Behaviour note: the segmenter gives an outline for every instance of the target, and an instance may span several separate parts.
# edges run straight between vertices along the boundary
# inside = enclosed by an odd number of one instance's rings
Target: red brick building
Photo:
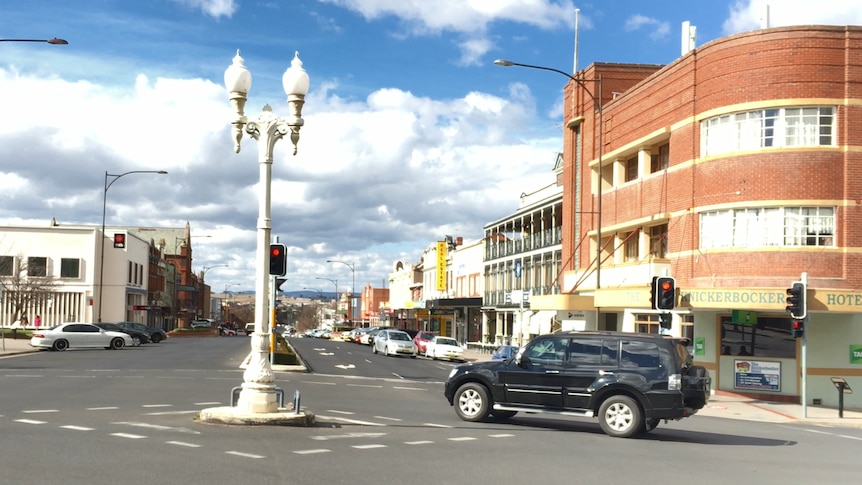
[[[650,286],[653,276],[674,276],[679,293],[670,333],[694,338],[694,358],[712,371],[715,388],[799,400],[806,385],[808,401],[838,401],[829,376],[862,378],[862,344],[862,183],[862,27],[800,26],[756,30],[719,39],[687,52],[669,66],[595,63],[576,75],[583,83],[569,82],[565,89],[564,164],[559,175],[563,183],[563,255],[562,295],[534,298],[532,309],[556,309],[564,328],[659,332],[659,318],[650,303]],[[808,283],[808,382],[800,381],[802,341],[790,337],[791,320],[785,309],[786,289],[805,272]],[[757,363],[764,372],[754,376],[740,375],[730,353]]]

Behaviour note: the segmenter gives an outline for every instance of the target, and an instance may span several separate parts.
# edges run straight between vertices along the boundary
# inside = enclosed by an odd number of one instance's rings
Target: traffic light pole
[[[807,333],[809,317],[808,312],[806,307],[805,315],[803,322],[803,332],[801,346],[801,383],[800,390],[802,409],[802,417],[807,419],[807,394],[806,390],[807,372]],[[807,292],[808,284],[808,275],[806,271],[801,274],[800,280],[804,285]],[[804,300],[807,307],[808,298],[806,293]]]

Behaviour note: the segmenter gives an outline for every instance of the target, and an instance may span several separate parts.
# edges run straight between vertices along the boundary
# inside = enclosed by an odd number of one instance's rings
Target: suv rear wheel
[[[629,437],[645,428],[641,411],[636,401],[630,397],[623,395],[617,395],[607,398],[601,405],[599,411],[599,422],[603,431],[608,435],[614,437]]]
[[[477,422],[485,420],[489,414],[491,405],[488,390],[481,384],[469,382],[463,385],[456,391],[454,398],[456,414],[464,421]]]

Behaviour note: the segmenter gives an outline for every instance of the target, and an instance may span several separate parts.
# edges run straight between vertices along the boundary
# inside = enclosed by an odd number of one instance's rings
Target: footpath
[[[765,401],[751,398],[744,395],[720,391],[715,391],[707,404],[697,415],[724,418],[775,423],[801,423],[832,427],[843,427],[862,428],[862,410],[843,410],[843,417],[839,417],[839,410],[835,408],[810,405],[806,407],[804,417],[802,404]],[[29,339],[16,339],[6,338],[0,340],[0,359],[37,351],[29,345]],[[469,362],[489,360],[491,354],[468,350],[465,353],[465,359]]]

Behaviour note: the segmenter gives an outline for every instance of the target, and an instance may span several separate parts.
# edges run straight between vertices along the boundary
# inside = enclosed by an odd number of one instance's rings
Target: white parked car
[[[132,337],[126,333],[104,330],[90,323],[70,322],[53,327],[34,331],[29,343],[33,347],[61,351],[71,348],[90,348],[121,349],[128,345],[132,345]]]
[[[418,354],[418,350],[412,339],[406,332],[398,330],[381,330],[374,338],[372,345],[371,343],[373,353],[381,352],[385,355],[405,355],[415,359]]]
[[[426,345],[425,357],[435,359],[448,359],[454,361],[464,361],[464,349],[454,338],[442,336],[434,336]]]

